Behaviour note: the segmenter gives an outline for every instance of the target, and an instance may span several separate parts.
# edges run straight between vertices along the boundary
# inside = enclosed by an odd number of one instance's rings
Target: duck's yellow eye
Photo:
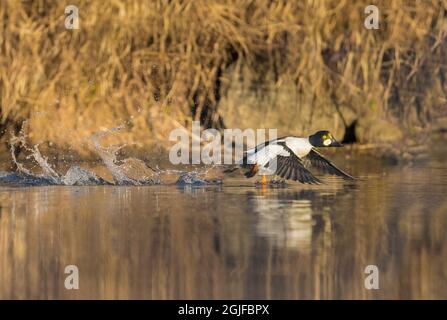
[[[322,138],[324,140],[328,139],[328,136],[327,135],[323,135]]]

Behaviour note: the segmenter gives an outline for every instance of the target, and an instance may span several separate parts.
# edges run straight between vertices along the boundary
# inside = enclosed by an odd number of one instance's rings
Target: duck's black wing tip
[[[347,180],[357,180],[356,178],[340,169],[335,166],[332,162],[327,159],[314,149],[312,149],[304,159],[307,166],[313,167],[323,172],[331,175],[335,175]]]

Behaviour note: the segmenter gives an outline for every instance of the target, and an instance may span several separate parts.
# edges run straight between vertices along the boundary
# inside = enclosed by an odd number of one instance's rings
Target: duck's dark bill
[[[330,146],[333,147],[344,147],[342,146],[344,145],[339,142],[334,140],[331,144]]]

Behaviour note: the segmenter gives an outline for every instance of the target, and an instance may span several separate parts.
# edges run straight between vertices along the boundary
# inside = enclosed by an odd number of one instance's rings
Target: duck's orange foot
[[[266,185],[267,183],[267,179],[265,175],[262,175],[261,185],[262,183],[262,185]]]
[[[260,182],[259,180],[255,182],[255,185],[258,185],[262,187],[262,188],[266,188],[269,184],[268,180],[267,182],[267,178],[264,174],[263,176],[262,174]]]

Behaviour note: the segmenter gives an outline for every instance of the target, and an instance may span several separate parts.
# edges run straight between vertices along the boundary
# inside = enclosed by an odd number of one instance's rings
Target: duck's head
[[[329,131],[323,130],[324,131],[319,131],[309,137],[309,142],[315,147],[342,147],[343,145],[335,139],[331,133]]]

